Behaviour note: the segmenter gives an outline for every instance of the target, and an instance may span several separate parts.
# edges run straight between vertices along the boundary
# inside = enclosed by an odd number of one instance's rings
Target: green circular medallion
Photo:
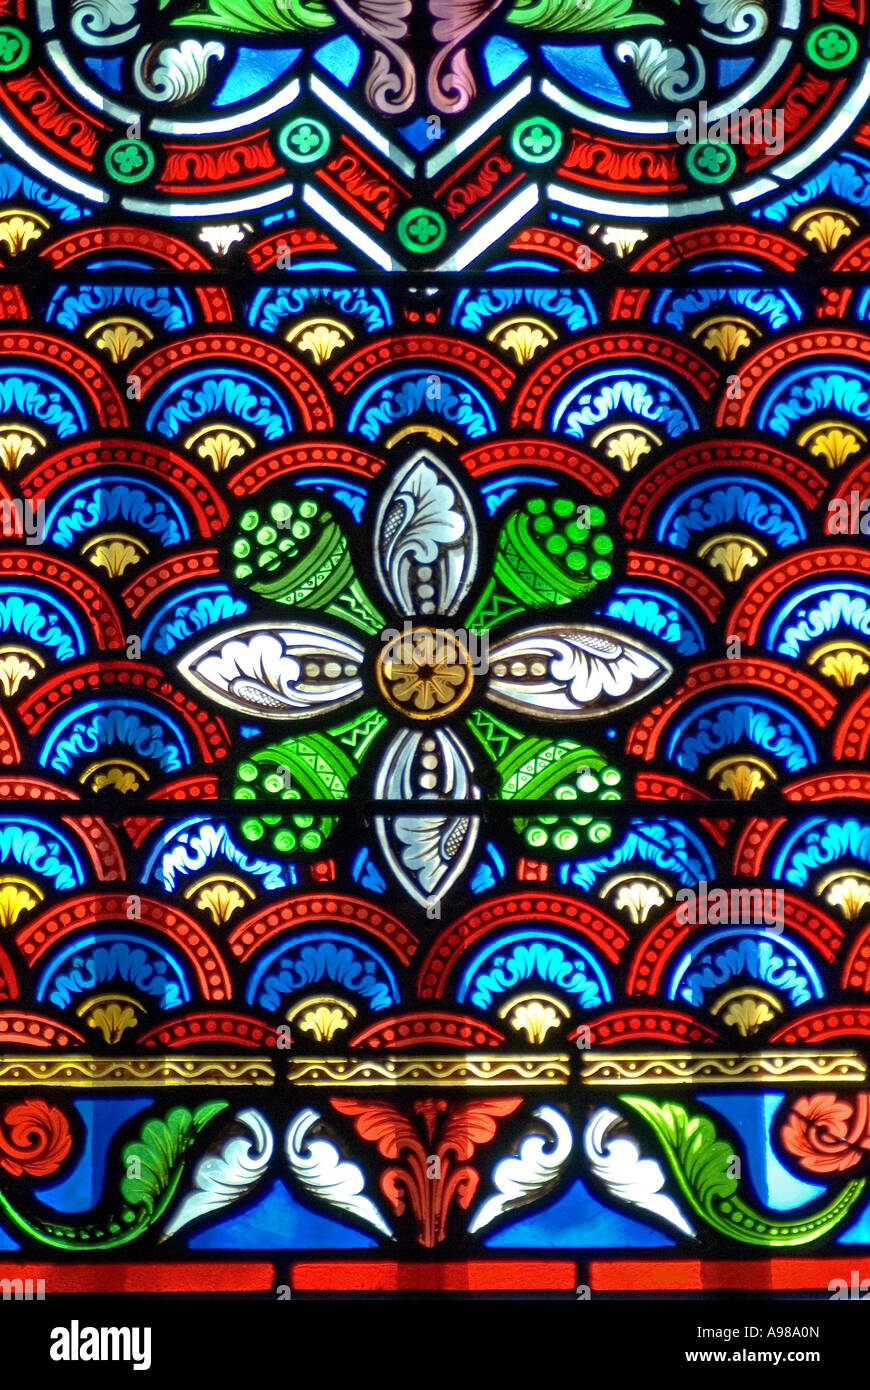
[[[693,146],[688,152],[686,159],[686,168],[691,177],[703,183],[721,183],[726,181],[733,173],[737,165],[737,157],[732,147],[719,142],[707,141]]]
[[[397,226],[398,239],[404,248],[420,255],[438,248],[446,238],[446,224],[442,215],[436,210],[416,206],[406,210],[399,219]]]
[[[545,117],[532,117],[521,121],[514,127],[511,137],[511,146],[516,156],[525,162],[534,163],[543,163],[551,161],[559,154],[563,143],[563,136],[559,127],[553,122]]]
[[[136,183],[145,179],[154,171],[155,157],[151,149],[141,140],[123,138],[110,145],[105,154],[105,163],[108,174],[119,183]]]
[[[288,123],[280,132],[278,143],[283,154],[292,162],[304,164],[312,163],[322,158],[330,148],[331,136],[327,127],[319,121],[309,118],[299,117]]]
[[[812,30],[806,38],[806,51],[811,60],[821,67],[827,69],[839,69],[850,63],[854,58],[858,49],[858,42],[856,37],[850,30],[839,24],[825,23]]]
[[[23,31],[13,26],[0,26],[0,72],[7,72],[19,68],[27,61],[30,51],[30,40]]]

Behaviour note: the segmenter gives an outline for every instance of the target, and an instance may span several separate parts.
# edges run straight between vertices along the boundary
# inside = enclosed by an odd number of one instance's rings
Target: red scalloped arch
[[[541,923],[570,932],[587,940],[613,964],[617,964],[629,938],[627,931],[600,909],[560,894],[539,892],[514,894],[490,900],[471,909],[453,922],[433,942],[419,970],[419,998],[442,998],[448,977],[461,956],[486,935],[508,928],[517,921]]]
[[[38,580],[52,588],[61,591],[67,601],[74,599],[84,621],[85,626],[89,627],[98,647],[104,650],[122,647],[125,641],[124,630],[116,608],[101,586],[82,570],[67,562],[28,550],[4,550],[0,555],[0,576],[13,575],[19,579],[26,574],[29,579]]]
[[[734,438],[701,445],[694,444],[669,454],[639,480],[627,496],[620,511],[620,521],[627,539],[641,538],[645,535],[654,512],[673,487],[680,486],[697,474],[709,474],[724,468],[759,472],[793,493],[804,508],[814,509],[827,488],[827,481],[815,467],[774,447]]]
[[[56,268],[61,268],[84,256],[98,252],[133,251],[149,255],[181,271],[198,271],[212,268],[207,258],[187,242],[154,229],[121,225],[108,227],[82,229],[49,245],[40,254]],[[193,286],[205,321],[230,323],[233,319],[232,307],[226,290],[221,285]]]
[[[40,254],[56,268],[62,268],[87,255],[117,251],[136,251],[152,256],[180,271],[196,271],[213,269],[206,256],[181,238],[167,235],[156,229],[125,225],[113,225],[102,227],[87,227],[68,234],[44,248]]]
[[[797,360],[840,353],[855,357],[870,358],[870,336],[863,333],[826,328],[804,329],[759,348],[740,363],[741,396],[735,400],[723,397],[717,410],[715,422],[718,428],[735,429],[743,427],[749,423],[757,398],[765,386],[784,368]]]
[[[750,226],[729,223],[709,225],[677,232],[655,241],[640,252],[630,264],[630,271],[662,272],[681,267],[687,262],[705,255],[727,253],[729,258],[742,254],[756,257],[780,269],[791,270],[807,257],[807,251],[804,245],[775,232]]]
[[[813,802],[834,800],[842,797],[861,800],[870,800],[870,773],[854,772],[813,774],[787,785],[782,790],[784,800]]]
[[[167,591],[186,582],[200,581],[205,578],[220,578],[222,573],[217,550],[201,549],[194,551],[183,552],[173,551],[170,559],[161,560],[138,574],[122,592],[123,601],[133,617],[138,618],[147,606],[156,598],[162,597]]]
[[[201,534],[207,536],[217,533],[227,525],[229,514],[223,499],[202,471],[183,457],[156,443],[139,443],[119,440],[109,445],[73,446],[53,454],[39,464],[22,479],[21,488],[25,496],[50,498],[53,492],[74,477],[92,470],[103,470],[107,467],[129,469],[143,474],[153,481],[156,474],[161,483],[171,482],[183,506],[192,516]]]
[[[512,427],[543,428],[545,413],[552,397],[568,375],[600,360],[627,357],[633,361],[638,358],[659,363],[670,372],[682,377],[705,400],[711,397],[719,377],[700,356],[669,339],[641,331],[626,331],[602,334],[560,347],[540,360],[520,389],[511,418]]]
[[[324,927],[331,924],[360,929],[379,939],[405,966],[417,950],[419,941],[402,922],[390,913],[366,900],[348,894],[328,893],[315,893],[274,902],[241,921],[227,938],[230,953],[241,961],[246,961],[267,942],[280,935],[288,935],[298,928]]]
[[[588,1027],[591,1042],[597,1047],[606,1047],[631,1043],[657,1041],[686,1047],[714,1043],[718,1040],[718,1033],[708,1025],[681,1011],[667,1008],[636,1008],[616,1010],[600,1016],[582,1027]],[[579,1027],[568,1034],[569,1041],[575,1041],[580,1031]]]
[[[299,410],[303,429],[310,432],[330,429],[334,424],[332,411],[326,396],[314,375],[288,352],[273,342],[267,343],[241,333],[214,331],[174,341],[169,345],[157,349],[138,361],[135,370],[141,381],[143,399],[156,382],[173,372],[194,364],[215,360],[226,366],[228,361],[236,365],[247,363],[266,373],[292,396]]]
[[[471,476],[482,477],[506,468],[532,463],[536,468],[548,468],[566,475],[578,482],[594,496],[608,496],[618,489],[619,483],[612,470],[591,456],[577,449],[551,440],[530,438],[526,440],[509,440],[492,442],[470,449],[461,455],[463,464]]]
[[[723,688],[733,689],[740,686],[774,687],[782,699],[793,705],[798,705],[820,728],[832,720],[837,708],[837,699],[814,679],[781,663],[761,658],[743,657],[710,662],[692,669],[681,687],[656,708],[639,719],[630,729],[627,741],[627,752],[650,759],[656,755],[659,742],[672,716],[702,692]]]
[[[51,947],[70,933],[108,922],[125,925],[133,930],[145,927],[172,940],[192,966],[203,997],[213,1002],[230,999],[232,993],[229,974],[220,954],[207,932],[190,916],[168,903],[138,894],[105,893],[83,895],[56,905],[41,914],[16,933],[16,944],[31,968]],[[140,916],[128,919],[127,907],[130,896],[138,898]]]
[[[345,394],[374,372],[403,363],[430,361],[461,368],[475,377],[500,400],[504,400],[515,379],[515,373],[486,349],[459,339],[426,333],[401,335],[374,341],[359,349],[330,372],[330,380],[335,389]]]
[[[198,1012],[179,1017],[175,1015],[142,1033],[137,1040],[138,1045],[150,1048],[176,1049],[209,1045],[237,1046],[249,1048],[274,1048],[278,1034],[274,1025],[241,1013]]]
[[[129,422],[125,404],[114,383],[100,361],[68,342],[50,335],[29,330],[13,329],[0,334],[0,356],[35,360],[43,369],[48,361],[74,379],[77,387],[83,390],[91,404],[97,424],[104,428],[121,429],[128,427]]]
[[[235,496],[244,497],[255,492],[272,480],[310,469],[327,466],[348,472],[359,477],[374,478],[384,466],[384,460],[355,446],[330,443],[307,442],[299,444],[285,443],[274,450],[259,456],[240,468],[228,482],[228,488]]]
[[[680,905],[675,905],[654,925],[638,945],[629,969],[626,990],[628,995],[651,996],[657,992],[667,964],[682,947],[690,934],[699,935],[707,929],[705,924],[690,925],[677,922],[676,917]],[[783,890],[784,922],[786,929],[804,938],[829,963],[835,959],[844,937],[844,930],[833,918]],[[716,888],[725,886],[716,883]]]
[[[667,555],[650,554],[637,551],[629,551],[626,556],[626,576],[633,579],[652,579],[679,590],[682,597],[694,601],[711,621],[715,621],[724,602],[724,596],[720,588],[711,578],[691,564]]]
[[[389,1050],[420,1046],[495,1047],[505,1042],[504,1034],[487,1023],[466,1015],[443,1012],[429,1013],[420,1011],[377,1021],[364,1029],[350,1040],[349,1046]]]
[[[847,1006],[829,1006],[802,1016],[780,1026],[769,1038],[769,1044],[792,1045],[816,1045],[836,1037],[870,1037],[870,1008]]]
[[[159,669],[140,662],[121,659],[103,661],[66,669],[41,685],[23,700],[19,706],[20,717],[31,732],[36,733],[63,703],[89,690],[98,691],[105,697],[123,687],[135,692],[144,693],[171,709],[175,715],[181,718],[194,738],[202,759],[209,764],[228,756],[231,746],[228,731],[221,719],[206,712],[168,683]]]
[[[10,720],[4,710],[0,709],[0,765],[11,766],[19,766],[22,760],[21,752],[17,738]]]
[[[82,1046],[87,1045],[84,1035],[68,1025],[59,1023],[55,1020],[32,1012],[4,1011],[0,1016],[0,1047],[52,1048],[64,1048],[76,1044]]]
[[[832,748],[833,757],[838,760],[863,760],[870,745],[870,691],[865,691],[857,696],[844,712],[835,730]]]
[[[289,249],[292,258],[293,254],[315,254],[319,252],[333,252],[338,249],[337,244],[323,232],[317,229],[296,227],[285,229],[251,245],[246,252],[252,270],[260,271],[274,264],[277,259]]]
[[[728,621],[728,632],[753,645],[770,606],[781,597],[786,588],[803,580],[842,569],[848,574],[856,572],[870,576],[870,551],[856,547],[828,546],[801,551],[766,570],[748,585],[735,604]]]
[[[553,260],[567,264],[574,271],[578,270],[578,258],[580,252],[589,253],[589,270],[593,270],[605,262],[605,257],[597,249],[582,241],[563,232],[548,228],[532,227],[522,230],[509,244],[509,249],[548,257]]]

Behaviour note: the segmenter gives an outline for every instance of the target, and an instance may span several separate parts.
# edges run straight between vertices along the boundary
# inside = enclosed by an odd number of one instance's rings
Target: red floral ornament
[[[67,1118],[60,1109],[42,1100],[28,1100],[8,1105],[0,1121],[0,1166],[15,1176],[26,1174],[33,1177],[42,1177],[55,1173],[72,1148],[72,1137]]]
[[[781,1131],[781,1140],[788,1152],[797,1158],[802,1168],[818,1174],[844,1171],[858,1164],[870,1148],[870,1093],[860,1092],[845,1098],[829,1093],[820,1093],[798,1099],[793,1106],[788,1119]]]

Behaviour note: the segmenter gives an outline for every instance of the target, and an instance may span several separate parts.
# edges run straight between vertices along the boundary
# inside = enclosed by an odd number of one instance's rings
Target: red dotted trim
[[[127,687],[135,691],[148,693],[175,710],[182,716],[196,739],[203,759],[207,762],[214,762],[226,757],[230,749],[229,733],[222,721],[202,710],[182,693],[170,686],[159,669],[135,661],[111,660],[67,670],[44,683],[19,705],[20,717],[31,732],[37,732],[54,711],[69,700],[88,690],[98,689],[105,697],[113,687]]]
[[[236,496],[243,497],[255,492],[272,479],[315,467],[329,466],[369,478],[375,477],[384,466],[384,460],[354,447],[324,443],[320,444],[307,443],[296,445],[285,445],[250,462],[238,470],[228,482],[228,490]]]
[[[0,948],[0,1000],[6,1002],[17,998],[19,994],[18,986],[14,970],[6,951]]]
[[[234,320],[234,314],[228,294],[222,287],[212,286],[195,288],[195,293],[201,307],[203,318],[206,323],[221,323],[232,324]]]
[[[143,816],[128,816],[123,818],[122,823],[124,829],[134,847],[138,847],[150,832],[162,823],[162,818],[158,816],[147,817]]]
[[[671,717],[700,692],[726,686],[730,688],[754,685],[772,687],[792,703],[799,703],[820,728],[831,721],[837,709],[837,700],[815,680],[781,663],[755,658],[736,658],[706,664],[693,669],[679,689],[655,709],[636,722],[629,731],[626,749],[629,753],[649,759],[655,756],[659,742]]]
[[[99,362],[66,342],[47,335],[21,331],[10,331],[0,334],[0,355],[38,359],[44,364],[45,359],[55,363],[75,379],[78,386],[83,386],[92,404],[97,423],[105,428],[120,429],[126,428],[129,422],[125,405],[112,380]]]
[[[747,423],[750,418],[756,396],[764,384],[790,362],[800,358],[817,356],[827,353],[842,353],[852,357],[870,358],[870,339],[867,335],[819,328],[778,340],[775,344],[763,347],[742,362],[740,369],[740,377],[743,389],[740,399],[722,399],[717,410],[716,425],[720,428],[738,428]]]
[[[522,230],[509,244],[509,249],[517,251],[530,251],[548,256],[567,264],[574,270],[578,270],[578,252],[583,251],[589,252],[589,268],[594,269],[603,263],[605,258],[597,249],[575,238],[559,232],[535,228]]]
[[[471,1047],[496,1047],[505,1042],[504,1034],[489,1025],[463,1015],[416,1013],[373,1023],[351,1039],[349,1046],[388,1050],[421,1045],[443,1045]]]
[[[717,385],[718,376],[698,355],[685,349],[673,340],[661,338],[651,334],[626,334],[596,336],[561,348],[542,360],[521,389],[513,413],[511,423],[513,427],[529,426],[543,428],[545,410],[551,396],[559,384],[567,375],[604,357],[625,356],[663,361],[669,369],[684,377],[704,399],[708,399]]]
[[[627,577],[656,579],[679,589],[684,597],[687,593],[711,621],[715,620],[724,602],[724,596],[718,586],[701,571],[689,564],[666,555],[655,555],[631,550],[626,557],[626,573]]]
[[[635,793],[638,798],[656,800],[707,801],[712,800],[710,794],[678,778],[662,774],[639,772],[635,779]]]
[[[71,1027],[59,1024],[55,1021],[33,1013],[7,1011],[0,1015],[0,1043],[37,1048],[57,1047],[62,1048],[75,1044],[85,1045],[86,1040],[83,1035]]]
[[[758,256],[783,269],[790,270],[807,257],[806,248],[801,244],[774,233],[729,224],[707,226],[702,229],[682,231],[657,241],[643,249],[630,264],[631,271],[663,271],[682,265],[687,261],[706,254],[727,252],[731,256],[740,252]]]
[[[331,383],[339,392],[346,393],[367,375],[388,365],[394,366],[397,362],[425,358],[458,364],[478,377],[500,400],[504,400],[517,375],[489,352],[462,340],[434,335],[406,335],[377,341],[359,350],[330,372]]]
[[[4,711],[0,710],[0,765],[15,766],[19,765],[22,760],[21,751],[10,721]]]
[[[870,994],[870,926],[865,926],[854,942],[844,964],[841,979],[842,989],[852,989]]]
[[[46,247],[40,254],[56,267],[64,267],[77,258],[93,253],[117,250],[135,250],[154,256],[180,270],[207,270],[211,268],[209,261],[201,252],[179,238],[146,228],[131,226],[111,226],[78,231]]]
[[[172,482],[184,507],[192,511],[193,519],[205,537],[221,530],[229,521],[229,513],[223,500],[201,472],[185,459],[155,445],[118,441],[112,444],[81,448],[75,447],[53,454],[22,479],[21,490],[25,496],[49,497],[56,487],[68,484],[72,476],[92,469],[129,468]]]
[[[163,594],[169,589],[186,582],[221,575],[217,550],[199,550],[184,554],[174,554],[171,560],[159,562],[140,574],[123,590],[122,597],[132,616],[137,618],[154,598]]]
[[[260,271],[274,264],[285,248],[289,248],[291,253],[312,254],[319,252],[333,252],[338,249],[337,244],[322,232],[311,229],[287,229],[252,245],[247,252],[249,263],[254,271]]]
[[[365,901],[348,895],[328,894],[309,894],[271,904],[238,924],[228,938],[230,953],[241,961],[245,961],[266,942],[279,935],[289,934],[302,927],[335,925],[350,926],[369,932],[383,942],[406,966],[418,947],[419,941],[397,918]]]
[[[609,496],[617,490],[619,481],[611,470],[592,457],[578,450],[544,439],[527,439],[495,442],[476,447],[462,454],[462,461],[471,476],[480,476],[518,465],[526,465],[532,460],[537,468],[548,468],[562,472],[579,482],[595,496]]]
[[[851,499],[850,495],[854,490],[859,493],[862,501],[866,498],[870,489],[870,458],[865,457],[852,466],[839,480],[836,489],[831,496],[831,502],[835,499],[846,501],[848,505]],[[829,530],[834,520],[829,508],[825,524],[826,534],[839,534]]]
[[[173,940],[192,964],[204,998],[216,1002],[231,998],[231,985],[226,967],[210,937],[194,920],[170,905],[138,894],[141,915],[133,920],[127,918],[128,893],[84,896],[49,909],[16,933],[16,943],[30,968],[56,943],[70,933],[102,923],[115,922],[135,929],[146,927]]]
[[[832,751],[834,759],[863,759],[870,744],[870,690],[860,693],[844,713],[836,730],[833,742]]]
[[[870,269],[870,236],[866,235],[853,242],[850,242],[847,246],[832,263],[831,269],[835,271],[861,271]]]
[[[313,376],[288,353],[270,343],[240,334],[216,332],[173,342],[170,346],[158,348],[137,364],[137,372],[142,382],[144,395],[156,381],[187,363],[197,360],[219,359],[222,363],[233,362],[235,366],[247,359],[274,377],[289,390],[301,412],[303,427],[307,430],[323,430],[331,428],[334,422],[331,408],[325,394]]]
[[[29,317],[29,312],[27,304],[21,289],[17,286],[11,285],[2,285],[0,289],[0,319],[13,319],[26,321]]]
[[[846,797],[870,800],[870,774],[850,773],[813,775],[791,784],[782,789],[785,800],[811,802],[840,797]]]
[[[102,819],[90,816],[80,817],[77,813],[76,816],[64,817],[64,823],[83,843],[100,881],[122,881],[126,876],[126,868],[119,844],[113,833]]]
[[[870,1009],[844,1006],[823,1009],[786,1024],[770,1035],[769,1042],[773,1044],[814,1044],[840,1036],[870,1036]]]
[[[831,318],[841,321],[847,312],[849,304],[853,296],[853,291],[848,288],[840,288],[828,286],[822,286],[815,316],[820,319]]]
[[[650,996],[658,991],[665,967],[690,935],[700,936],[709,928],[704,924],[678,923],[676,915],[681,906],[674,906],[653,927],[639,944],[630,968],[626,988],[628,995]],[[844,931],[834,920],[791,895],[783,893],[785,928],[806,939],[828,963],[834,960],[842,944]],[[716,883],[716,888],[725,886]]]
[[[164,799],[177,801],[196,800],[216,800],[219,795],[219,783],[217,777],[197,774],[166,783],[149,793],[146,798],[147,801]]]
[[[598,1047],[641,1040],[668,1042],[685,1046],[716,1042],[719,1036],[714,1029],[686,1015],[671,1010],[657,1009],[634,1011],[626,1009],[599,1018],[588,1025],[592,1042]],[[580,1029],[575,1029],[567,1036],[572,1043],[577,1037]]]
[[[755,642],[768,607],[774,600],[782,597],[783,590],[789,585],[821,573],[835,577],[841,572],[870,574],[870,551],[840,545],[803,551],[768,569],[749,585],[736,603],[728,621],[728,631],[749,643]]]
[[[491,901],[466,913],[449,926],[433,943],[420,969],[418,994],[422,998],[441,998],[449,975],[460,956],[484,936],[495,930],[509,927],[518,920],[539,922],[584,936],[592,942],[612,964],[616,964],[629,939],[628,934],[623,927],[596,908],[588,908],[576,900],[551,893],[512,895]]]
[[[76,793],[66,788],[55,786],[45,780],[23,776],[0,777],[0,800],[78,801]]]
[[[240,1014],[215,1014],[199,1013],[159,1024],[137,1038],[138,1044],[150,1048],[161,1047],[171,1049],[200,1045],[204,1043],[229,1044],[251,1048],[274,1048],[278,1034],[274,1026]]]
[[[82,613],[96,640],[98,647],[104,650],[123,646],[125,639],[124,629],[116,609],[101,587],[82,571],[66,563],[27,549],[0,552],[0,575],[11,574],[20,580],[23,573],[63,591],[67,599],[72,595],[81,607]]]
[[[780,486],[785,486],[795,494],[804,508],[815,508],[826,489],[828,483],[813,466],[778,450],[743,440],[718,440],[715,444],[689,447],[668,455],[636,483],[626,498],[620,512],[620,520],[627,539],[641,538],[649,526],[653,512],[673,487],[682,485],[695,474],[710,475],[723,468],[745,469],[766,474]]]
[[[751,877],[759,875],[767,853],[777,834],[788,822],[784,816],[773,820],[758,818],[750,821],[740,835],[734,854],[733,871],[736,876]]]
[[[615,290],[611,300],[609,317],[611,321],[627,320],[636,321],[642,316],[651,293],[648,289],[643,289],[636,287],[626,287]]]

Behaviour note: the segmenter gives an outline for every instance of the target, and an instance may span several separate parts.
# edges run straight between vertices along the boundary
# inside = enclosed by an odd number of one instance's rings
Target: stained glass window
[[[870,1250],[870,1002],[870,289],[870,49],[862,0],[119,0],[0,0],[0,1274],[69,1293],[508,1294],[589,1298],[736,1288],[824,1297]]]

